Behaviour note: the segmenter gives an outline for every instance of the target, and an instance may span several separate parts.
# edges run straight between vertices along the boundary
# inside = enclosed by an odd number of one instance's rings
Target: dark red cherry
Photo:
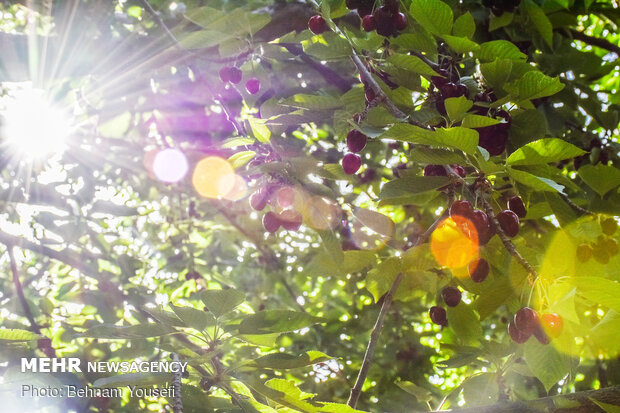
[[[327,23],[323,17],[319,15],[314,15],[309,19],[308,23],[308,27],[313,34],[317,35],[322,34],[328,30],[328,27]]]
[[[441,76],[433,76],[431,77],[431,81],[434,86],[439,89],[440,87],[449,82],[449,72],[445,69],[439,69],[437,73]]]
[[[459,165],[454,165],[452,168],[457,175],[463,178],[465,178],[467,175],[465,168]]]
[[[367,136],[359,131],[354,129],[349,132],[346,140],[348,149],[352,152],[355,153],[362,151],[366,145],[367,141]]]
[[[497,218],[501,228],[506,235],[511,238],[516,236],[519,232],[519,219],[517,215],[512,211],[508,210],[504,210],[497,215]]]
[[[460,216],[468,218],[472,217],[474,210],[472,205],[470,201],[464,200],[458,200],[453,203],[450,208],[450,216],[452,217],[456,216]]]
[[[266,231],[270,233],[275,233],[279,228],[281,224],[281,223],[277,214],[271,211],[269,211],[264,215],[263,220],[263,225]]]
[[[367,168],[360,176],[360,182],[363,183],[367,183],[372,181],[376,178],[377,174],[375,169],[371,168]]]
[[[531,334],[527,334],[516,328],[514,321],[511,320],[508,325],[508,332],[512,340],[519,344],[522,344],[526,342],[529,338]]]
[[[279,215],[279,219],[280,223],[284,229],[291,231],[297,231],[300,227],[303,220],[302,215],[298,212],[290,209],[282,211]]]
[[[443,326],[447,326],[447,314],[445,309],[441,307],[437,306],[430,307],[429,314],[432,322],[439,325]]]
[[[250,205],[254,210],[261,211],[265,208],[268,199],[267,195],[264,190],[259,190],[253,194],[250,198]]]
[[[367,15],[362,18],[362,27],[366,32],[370,32],[374,30],[376,28],[374,16],[372,15]]]
[[[363,4],[357,8],[358,15],[362,18],[373,13],[373,8],[372,4],[368,5],[367,4]]]
[[[481,258],[468,263],[468,270],[470,277],[474,282],[479,283],[483,282],[487,277],[489,273],[489,264],[485,259]]]
[[[439,88],[441,95],[444,99],[460,96],[458,94],[458,88],[456,84],[451,82],[448,82],[443,85]]]
[[[521,197],[517,196],[512,196],[508,201],[508,208],[513,212],[520,218],[524,218],[527,214],[527,210],[526,209],[523,201]]]
[[[357,155],[352,153],[348,153],[343,157],[342,162],[343,169],[346,174],[355,174],[359,169],[361,167],[362,161],[361,157]]]
[[[368,87],[365,90],[365,97],[367,101],[367,102],[371,102],[375,100],[376,96],[375,92],[372,88]]]
[[[424,176],[447,176],[447,174],[446,170],[443,165],[426,165],[424,169],[424,173],[423,171]]]
[[[219,74],[220,80],[224,83],[226,83],[230,81],[229,69],[231,68],[227,67],[223,67],[219,70]]]
[[[362,1],[360,0],[346,0],[345,5],[346,3],[346,7],[350,10],[352,10],[356,9],[362,5]]]
[[[551,340],[540,324],[538,325],[537,325],[533,332],[534,337],[542,344],[545,345],[549,344]]]
[[[441,292],[444,301],[448,306],[453,307],[457,306],[461,300],[461,293],[459,289],[455,287],[449,286],[444,288]]]
[[[407,28],[407,23],[408,25],[407,19],[404,13],[400,12],[399,12],[393,15],[393,22],[394,26],[397,31],[401,31]]]
[[[235,67],[230,67],[229,70],[229,81],[234,84],[238,84],[241,82],[242,78],[242,72],[239,68]]]
[[[384,0],[384,6],[393,14],[395,14],[399,12],[399,0]]]
[[[381,6],[375,10],[373,14],[377,33],[383,36],[388,37],[392,35],[394,31],[394,26],[393,21],[392,14],[387,7]]]
[[[529,307],[523,307],[517,311],[514,317],[514,323],[516,328],[525,334],[529,335],[533,334],[535,330],[539,325],[539,318],[537,312],[533,309]]]
[[[468,97],[469,95],[469,90],[467,86],[464,84],[460,83],[456,85],[456,89],[457,97],[459,96],[463,96]]]
[[[476,229],[478,233],[478,237],[479,245],[486,245],[491,238],[493,234],[493,232],[486,213],[480,210],[475,210],[470,218]]]
[[[258,93],[260,89],[260,83],[259,79],[255,78],[250,78],[246,83],[246,89],[250,94],[254,95]]]

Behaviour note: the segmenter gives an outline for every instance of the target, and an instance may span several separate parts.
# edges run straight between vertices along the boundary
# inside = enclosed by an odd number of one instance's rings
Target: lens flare
[[[233,168],[227,160],[214,156],[202,159],[196,166],[193,174],[192,181],[193,185],[196,190],[202,197],[218,199],[226,197],[235,187],[237,180]]]
[[[394,224],[390,218],[380,213],[365,209],[358,208],[354,212],[354,219],[352,220],[351,239],[358,248],[363,249],[377,249],[383,247],[388,240],[392,238],[394,229]]]
[[[166,149],[158,152],[155,156],[153,162],[153,172],[157,179],[167,183],[171,183],[180,182],[187,173],[189,167],[187,159],[183,153],[176,149]]]
[[[68,115],[47,98],[43,90],[35,89],[22,89],[4,99],[3,106],[1,113],[3,129],[1,135],[7,146],[23,157],[33,159],[45,158],[64,151],[65,145],[65,140],[71,132],[71,125]]]
[[[437,262],[443,266],[452,269],[463,267],[473,260],[479,257],[479,249],[477,232],[473,223],[466,218],[459,216],[455,216],[444,219],[433,232],[431,239],[431,250]]]
[[[311,227],[315,229],[322,230],[333,229],[339,223],[341,216],[341,211],[337,204],[330,200],[319,196],[314,196],[308,200],[303,210],[304,220]]]
[[[247,195],[248,189],[246,181],[239,175],[234,175],[234,182],[232,187],[228,193],[223,196],[224,199],[232,201],[237,201],[243,199]]]

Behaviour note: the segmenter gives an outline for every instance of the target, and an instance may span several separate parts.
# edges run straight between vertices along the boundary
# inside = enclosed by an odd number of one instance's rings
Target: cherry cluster
[[[362,162],[362,158],[357,153],[361,152],[366,145],[368,138],[366,135],[359,131],[354,129],[349,132],[346,139],[348,149],[351,153],[345,154],[342,160],[343,171],[347,174],[355,174],[361,166]]]
[[[490,8],[492,13],[496,16],[501,16],[505,12],[514,13],[519,5],[521,1],[519,0],[483,0],[483,4],[485,7]]]
[[[270,233],[274,233],[280,229],[280,227],[290,231],[297,231],[301,226],[303,219],[301,214],[292,208],[295,198],[295,190],[289,186],[284,186],[277,184],[268,184],[258,189],[250,198],[250,204],[253,209],[257,211],[263,211],[268,204],[275,210],[267,212],[263,217],[262,222],[265,230]],[[280,212],[276,212],[279,208]]]
[[[368,10],[364,0],[347,0],[347,7],[351,9],[357,9],[359,14],[362,19],[362,28],[367,32],[375,31],[380,35],[388,37],[392,36],[407,28],[407,19],[404,13],[400,12],[398,0],[385,0],[384,5],[372,11],[372,5]]]
[[[545,345],[550,343],[551,339],[556,338],[561,334],[563,327],[563,321],[561,316],[555,313],[550,313],[539,315],[535,310],[529,307],[523,307],[517,311],[513,319],[509,322],[508,329],[508,333],[514,342],[520,344],[524,343],[533,335],[540,343]]]
[[[508,133],[511,122],[511,116],[508,111],[501,109],[490,109],[489,105],[497,100],[495,94],[491,91],[484,91],[476,94],[473,98],[474,105],[471,110],[473,113],[484,116],[490,116],[502,118],[502,122],[498,124],[480,128],[476,128],[479,134],[479,145],[489,152],[493,156],[498,155],[504,152],[508,139]],[[429,92],[429,97],[435,101],[435,107],[441,115],[446,115],[445,103],[445,99],[463,96],[470,98],[470,93],[469,88],[465,84],[461,82],[458,76],[455,72],[450,73],[447,69],[438,69],[438,76],[431,77],[431,88]]]
[[[588,262],[592,257],[601,264],[607,264],[613,256],[617,255],[619,251],[618,242],[612,237],[615,233],[617,231],[618,225],[614,218],[607,218],[600,221],[600,223],[603,234],[598,236],[596,242],[580,244],[577,248],[576,254],[578,259],[582,262]]]
[[[238,67],[232,66],[225,66],[220,69],[219,74],[220,79],[223,83],[227,83],[238,84],[242,81],[242,71]],[[252,77],[246,81],[245,85],[247,92],[253,95],[257,94],[260,89],[260,82],[258,78]]]

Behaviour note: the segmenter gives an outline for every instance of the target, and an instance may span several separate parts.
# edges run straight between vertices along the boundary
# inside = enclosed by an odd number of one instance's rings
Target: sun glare
[[[2,144],[17,156],[34,160],[39,160],[63,152],[65,145],[65,141],[70,133],[70,120],[66,113],[54,105],[46,96],[44,90],[32,89],[24,89],[16,91],[3,99],[0,111],[3,131],[0,133]]]

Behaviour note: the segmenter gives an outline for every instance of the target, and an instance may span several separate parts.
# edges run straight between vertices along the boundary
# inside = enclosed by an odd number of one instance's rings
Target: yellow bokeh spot
[[[194,170],[192,181],[194,187],[201,196],[207,198],[224,198],[234,190],[237,180],[233,168],[227,160],[218,157],[212,156],[203,159],[197,164]]]
[[[440,223],[431,236],[431,250],[437,262],[442,266],[452,269],[464,267],[470,262],[479,257],[479,249],[477,232],[472,222],[466,218],[458,216],[447,218]]]
[[[247,194],[248,189],[247,184],[243,178],[238,175],[234,175],[234,182],[233,186],[227,194],[223,196],[226,199],[232,201],[237,201],[243,199]]]

